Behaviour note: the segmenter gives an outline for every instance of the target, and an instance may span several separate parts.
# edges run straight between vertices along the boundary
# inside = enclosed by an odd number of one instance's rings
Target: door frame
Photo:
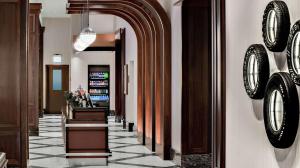
[[[49,67],[67,67],[68,69],[68,88],[70,88],[70,66],[67,64],[61,64],[57,65],[53,64],[47,64],[46,66],[45,64],[46,75],[45,73],[46,77],[46,86],[45,90],[46,88],[45,92],[46,90],[45,96],[46,100],[44,101],[46,101],[45,114],[52,114],[48,112],[48,108],[47,108],[49,105],[49,91],[48,93],[49,89]]]
[[[212,73],[212,85],[213,83],[212,98],[212,168],[226,168],[226,4],[225,0],[211,0],[212,6],[212,51],[213,62]]]

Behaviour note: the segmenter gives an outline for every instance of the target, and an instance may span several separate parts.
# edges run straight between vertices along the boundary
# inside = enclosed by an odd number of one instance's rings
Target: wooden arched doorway
[[[136,34],[138,43],[138,107],[138,132],[141,136],[141,141],[153,151],[154,151],[164,159],[170,159],[171,137],[171,27],[169,19],[166,13],[157,1],[149,0],[90,0],[89,3],[90,12],[108,14],[112,14],[120,17],[127,21],[133,28]],[[86,0],[69,0],[69,5],[67,9],[69,14],[79,13],[86,8]]]

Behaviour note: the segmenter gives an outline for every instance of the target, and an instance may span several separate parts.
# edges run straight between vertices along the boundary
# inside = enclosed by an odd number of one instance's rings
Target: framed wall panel
[[[0,71],[2,80],[0,82],[0,93],[1,91],[0,100],[0,151],[7,153],[8,165],[16,167],[27,167],[27,90],[27,79],[27,28],[27,17],[28,5],[26,0],[11,0],[9,1],[0,1],[0,23],[1,27],[0,32],[0,46],[1,50],[0,63],[1,61]]]

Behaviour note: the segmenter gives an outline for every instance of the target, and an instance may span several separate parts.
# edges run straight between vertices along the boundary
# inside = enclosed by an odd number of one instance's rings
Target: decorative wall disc
[[[293,26],[290,33],[288,40],[287,51],[287,61],[290,74],[293,81],[298,85],[300,85],[300,21],[297,21]]]
[[[254,44],[249,47],[245,55],[243,69],[243,75],[244,85],[247,93],[250,98],[255,99],[262,99],[264,96],[265,88],[267,84],[269,77],[269,65],[268,56],[266,51],[263,45],[259,44]]]
[[[270,142],[274,147],[279,148],[286,148],[290,147],[293,143],[297,134],[299,118],[299,103],[297,91],[296,86],[291,79],[288,73],[281,72],[273,74],[267,85],[267,90],[266,88],[264,103],[264,120],[266,132]]]
[[[290,19],[288,7],[284,1],[271,1],[267,6],[264,12],[263,19],[263,30],[262,28],[264,42],[266,46],[270,51],[277,52],[283,52],[286,47],[290,29]]]

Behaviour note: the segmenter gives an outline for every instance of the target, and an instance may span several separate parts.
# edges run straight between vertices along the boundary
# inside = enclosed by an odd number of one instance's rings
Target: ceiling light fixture
[[[87,0],[86,8],[87,20],[87,27],[83,29],[77,38],[74,44],[74,49],[78,51],[83,51],[93,43],[96,39],[96,34],[89,25],[89,0]],[[83,20],[82,18],[81,20]]]

